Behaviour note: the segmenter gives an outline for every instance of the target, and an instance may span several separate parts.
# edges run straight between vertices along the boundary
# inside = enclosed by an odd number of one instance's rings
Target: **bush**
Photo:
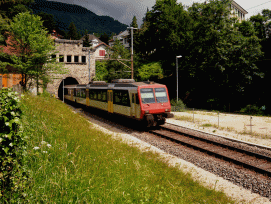
[[[0,92],[0,158],[0,203],[22,203],[25,197],[24,190],[26,186],[27,182],[27,175],[24,164],[26,153],[26,138],[22,131],[21,119],[21,110],[19,106],[19,99],[16,93],[12,92],[11,89],[2,89]]]
[[[263,115],[264,113],[263,108],[262,110],[262,106],[261,108],[256,106],[254,103],[254,105],[250,105],[250,104],[240,110],[240,113],[250,114],[257,115]]]
[[[173,106],[172,109],[172,111],[183,111],[187,108],[186,107],[182,100],[180,99],[178,99],[178,102],[176,99],[172,99],[171,102],[171,106]]]

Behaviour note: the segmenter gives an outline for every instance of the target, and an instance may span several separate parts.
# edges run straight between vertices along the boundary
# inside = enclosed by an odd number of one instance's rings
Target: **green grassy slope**
[[[222,193],[202,187],[191,179],[190,175],[181,172],[176,168],[170,167],[159,159],[158,155],[150,152],[142,152],[135,148],[114,139],[110,136],[94,128],[85,118],[74,112],[68,107],[60,101],[50,97],[26,95],[23,100],[23,125],[25,133],[30,137],[28,151],[29,155],[28,164],[31,174],[31,184],[27,190],[29,202],[34,203],[130,203],[209,203],[234,203]]]

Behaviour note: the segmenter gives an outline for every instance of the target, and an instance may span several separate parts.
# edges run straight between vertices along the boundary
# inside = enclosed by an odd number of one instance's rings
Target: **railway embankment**
[[[174,118],[167,120],[169,122],[198,130],[199,130],[236,139],[261,145],[271,147],[271,117],[263,116],[254,116],[234,114],[229,114],[212,112],[198,111],[189,111],[187,112],[174,112]]]
[[[41,96],[34,96],[26,95],[22,101],[23,118],[23,126],[25,134],[30,138],[28,142],[28,167],[30,172],[29,187],[25,190],[30,203],[44,202],[49,203],[150,203],[235,203],[234,199],[226,196],[223,192],[219,191],[214,187],[205,187],[193,178],[189,172],[185,172],[180,169],[178,164],[173,165],[156,150],[156,153],[148,150],[154,149],[150,145],[140,146],[136,145],[140,141],[123,142],[125,136],[118,130],[114,131],[114,127],[106,128],[114,133],[110,134],[100,131],[101,127],[88,121],[85,117],[72,110],[65,104],[60,101],[53,98]],[[126,140],[131,136],[126,135]]]

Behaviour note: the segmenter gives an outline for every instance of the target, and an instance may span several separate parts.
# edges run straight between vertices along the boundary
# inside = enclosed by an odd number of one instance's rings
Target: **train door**
[[[108,108],[108,112],[113,113],[113,90],[108,90],[107,93]]]
[[[132,93],[132,97],[131,108],[131,116],[134,117],[136,116],[136,95],[135,97],[136,93]]]
[[[135,93],[135,114],[136,118],[140,118],[141,112],[141,108],[139,102],[138,93]]]
[[[74,90],[72,89],[70,89],[70,91],[71,101],[75,100],[73,98],[74,94]]]

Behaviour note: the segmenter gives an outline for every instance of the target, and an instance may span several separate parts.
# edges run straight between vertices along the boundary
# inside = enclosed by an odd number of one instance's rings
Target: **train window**
[[[128,91],[124,90],[117,90],[113,92],[114,96],[114,104],[116,104],[126,106],[130,106],[130,101]]]
[[[156,100],[158,103],[168,102],[168,100],[167,93],[165,88],[155,88],[155,92]]]
[[[142,103],[155,103],[155,100],[153,90],[152,88],[144,88],[140,89],[140,91]]]
[[[97,92],[98,91],[94,90],[94,95],[93,99],[96,100],[97,100]]]
[[[97,100],[97,91],[99,90],[95,90],[92,89],[88,92],[90,92],[89,95],[90,95],[90,99],[95,100]]]
[[[102,101],[106,102],[107,100],[107,91],[105,90],[103,91],[102,92]]]
[[[82,98],[86,98],[86,89],[81,89],[81,96]]]
[[[102,98],[102,92],[100,90],[98,93],[98,100],[101,100]]]

